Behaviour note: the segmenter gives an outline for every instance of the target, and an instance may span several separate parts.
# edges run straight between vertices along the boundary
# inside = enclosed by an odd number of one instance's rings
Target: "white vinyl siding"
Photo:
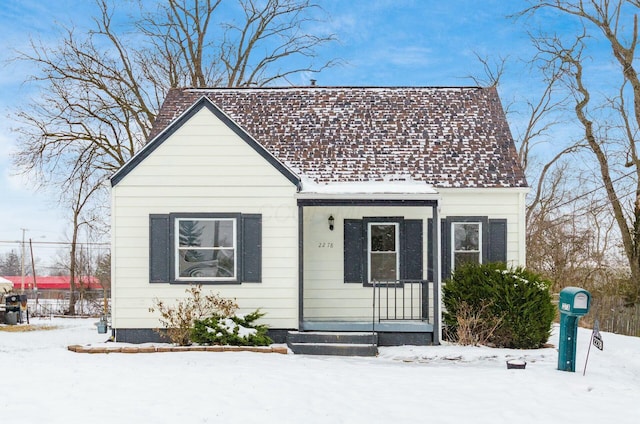
[[[204,285],[205,291],[216,292],[225,297],[237,299],[241,312],[249,312],[259,308],[267,315],[260,321],[274,328],[297,328],[298,316],[298,255],[296,187],[250,146],[206,109],[202,109],[168,138],[112,188],[112,307],[114,328],[158,328],[159,316],[148,311],[156,298],[170,304],[186,296],[185,285],[177,284],[149,283],[149,215],[179,213],[262,214],[262,278],[260,283]]]
[[[507,265],[514,266],[526,266],[524,207],[524,198],[529,189],[514,188],[469,189],[461,188],[459,189],[438,189],[442,197],[440,215],[443,219],[448,216],[485,216],[489,219],[507,219]]]
[[[370,321],[372,312],[371,288],[356,284],[344,284],[344,257],[343,224],[345,219],[361,219],[365,217],[397,216],[406,219],[418,219],[423,221],[423,236],[424,250],[423,267],[426,278],[428,268],[427,257],[429,253],[427,248],[428,238],[427,228],[432,208],[426,207],[304,207],[304,317],[308,320],[327,320]],[[441,196],[440,205],[440,217],[453,216],[485,216],[491,219],[507,219],[507,264],[516,266],[524,264],[524,229],[522,207],[522,200],[527,190],[521,189],[439,189]],[[333,216],[335,220],[334,232],[329,230],[327,221],[329,216]],[[429,318],[433,319],[433,304],[429,303]],[[430,285],[429,290],[431,302],[434,288]]]
[[[423,256],[423,268],[426,279],[427,261],[426,243],[428,219],[431,218],[432,207],[367,207],[363,206],[347,207],[314,206],[304,208],[304,316],[305,320],[319,321],[336,320],[366,322],[372,319],[372,287],[361,284],[344,284],[344,219],[361,219],[365,217],[402,217],[409,219],[423,220],[423,241],[425,245]],[[335,218],[334,230],[330,232],[327,220],[331,214]],[[433,317],[433,303],[428,311],[431,320]],[[380,224],[395,224],[392,222],[380,222]],[[433,293],[433,286],[428,289]]]

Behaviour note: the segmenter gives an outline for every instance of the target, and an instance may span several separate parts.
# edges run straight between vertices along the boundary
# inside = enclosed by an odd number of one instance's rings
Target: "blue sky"
[[[482,68],[474,53],[489,57],[509,57],[511,63],[500,88],[503,103],[535,89],[537,82],[517,59],[527,57],[532,51],[523,23],[506,17],[528,5],[525,0],[318,0],[332,19],[323,28],[336,34],[340,42],[320,52],[324,59],[340,58],[343,64],[313,76],[303,75],[291,81],[296,84],[308,84],[308,78],[317,79],[318,85],[359,86],[440,86],[473,85],[468,75],[482,75]],[[16,136],[11,130],[12,122],[5,118],[17,104],[38,93],[23,84],[29,70],[14,62],[7,62],[14,54],[12,49],[26,49],[31,37],[47,43],[57,43],[59,23],[73,23],[80,30],[87,25],[96,8],[92,0],[1,0],[0,5],[0,37],[4,45],[0,52],[0,108],[4,119],[0,120],[0,190],[3,202],[0,212],[0,252],[18,248],[16,241],[22,238],[22,227],[27,229],[26,238],[51,242],[68,240],[69,229],[68,218],[57,204],[55,195],[44,189],[34,192],[32,183],[14,175],[10,165],[9,154],[15,145]],[[39,244],[35,255],[41,257],[50,256],[55,246]],[[545,17],[547,26],[557,24],[559,30],[569,23]]]

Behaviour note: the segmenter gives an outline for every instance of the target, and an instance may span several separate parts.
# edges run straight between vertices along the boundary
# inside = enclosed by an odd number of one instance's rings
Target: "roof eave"
[[[439,193],[386,193],[359,193],[355,192],[351,193],[347,192],[343,193],[325,193],[303,192],[299,192],[295,195],[297,199],[306,200],[347,200],[347,199],[362,200],[440,200],[441,197]]]

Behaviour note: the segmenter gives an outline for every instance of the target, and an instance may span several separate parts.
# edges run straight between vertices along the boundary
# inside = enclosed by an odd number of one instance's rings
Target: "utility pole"
[[[21,258],[21,294],[24,294],[25,278],[25,264],[24,260],[25,256],[25,234],[27,230],[28,229],[22,228],[21,227],[22,233]]]
[[[35,262],[34,259],[32,241],[30,237],[29,242],[30,249],[31,263],[32,270],[33,284],[33,289],[35,296],[35,309],[37,313],[38,307],[38,296],[36,274]]]

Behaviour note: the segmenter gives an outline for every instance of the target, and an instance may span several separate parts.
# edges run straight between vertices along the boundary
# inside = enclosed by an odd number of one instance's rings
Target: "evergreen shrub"
[[[444,317],[448,335],[453,339],[466,344],[484,344],[499,347],[529,349],[542,347],[548,340],[556,311],[550,291],[551,283],[540,276],[523,268],[508,268],[503,263],[491,263],[487,264],[466,264],[457,269],[443,287],[443,299],[446,310]]]
[[[225,316],[216,314],[200,320],[196,320],[191,331],[191,341],[201,344],[214,345],[253,346],[267,346],[274,342],[267,335],[267,326],[255,324],[255,321],[265,315],[258,310],[246,315]]]

